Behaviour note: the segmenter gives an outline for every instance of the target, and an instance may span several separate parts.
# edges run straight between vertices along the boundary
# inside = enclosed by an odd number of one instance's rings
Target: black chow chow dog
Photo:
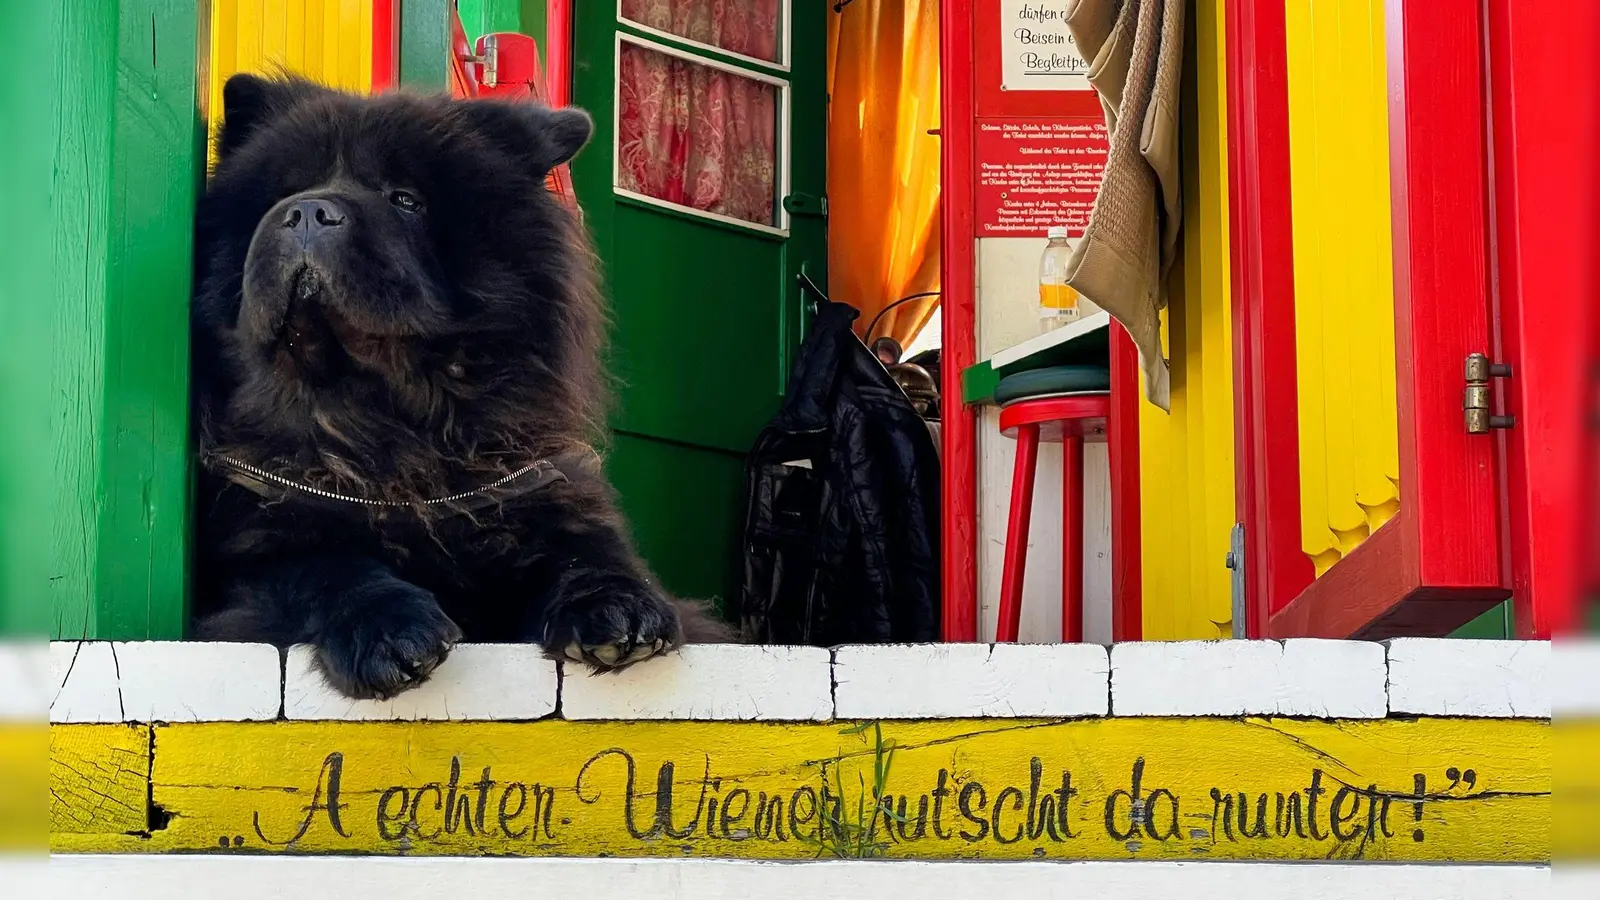
[[[606,386],[599,364],[605,316],[586,239],[575,214],[545,189],[545,175],[577,154],[593,130],[585,113],[533,105],[396,95],[362,99],[300,81],[238,75],[226,83],[219,160],[198,214],[193,329],[196,419],[203,462],[198,522],[197,635],[207,639],[314,644],[329,683],[352,698],[389,697],[424,680],[457,640],[538,642],[548,652],[604,669],[625,666],[687,641],[720,639],[722,627],[694,606],[669,598],[633,551],[593,447],[603,430]]]

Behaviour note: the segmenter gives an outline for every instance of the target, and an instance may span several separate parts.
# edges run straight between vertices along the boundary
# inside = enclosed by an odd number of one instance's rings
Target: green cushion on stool
[[[994,391],[994,402],[1003,405],[1026,399],[1059,394],[1108,391],[1110,387],[1110,376],[1108,367],[1076,365],[1050,367],[1019,372],[1000,379]]]

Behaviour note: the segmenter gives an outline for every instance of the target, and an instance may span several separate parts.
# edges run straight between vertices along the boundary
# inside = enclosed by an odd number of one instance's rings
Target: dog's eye
[[[419,212],[423,205],[417,196],[407,191],[401,190],[390,191],[389,198],[391,204],[405,212]]]

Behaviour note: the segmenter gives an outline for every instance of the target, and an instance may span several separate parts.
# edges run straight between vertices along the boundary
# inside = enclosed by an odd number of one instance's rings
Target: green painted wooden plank
[[[52,86],[51,115],[32,120],[45,130],[50,155],[47,204],[36,227],[48,235],[48,249],[33,264],[46,289],[29,293],[33,307],[11,338],[37,360],[30,374],[49,387],[6,416],[20,418],[48,449],[49,462],[24,488],[31,499],[6,527],[7,556],[27,559],[25,567],[7,568],[7,594],[15,602],[49,609],[56,636],[118,639],[180,638],[185,618],[190,460],[188,444],[188,312],[193,207],[204,171],[203,129],[198,112],[197,57],[201,21],[199,0],[123,0],[94,4],[44,4],[46,38],[36,46],[74,48],[71,54],[46,54],[42,59],[71,64],[44,80]]]
[[[993,402],[994,393],[999,381],[999,376],[990,363],[986,361],[964,369],[961,374],[962,386],[962,401],[967,404],[985,404]]]
[[[43,636],[51,623],[50,595],[54,573],[53,536],[70,520],[51,485],[56,427],[51,343],[53,314],[61,284],[83,276],[81,259],[69,270],[59,264],[67,255],[53,252],[61,237],[50,210],[59,193],[51,185],[64,135],[71,127],[63,115],[68,99],[85,93],[87,86],[69,66],[69,55],[12,53],[0,54],[0,121],[30,124],[0,143],[0,197],[6,198],[7,214],[0,217],[0,637]],[[17,47],[62,46],[61,4],[0,3],[0,31]],[[93,149],[78,144],[67,166],[80,166],[96,157]]]
[[[199,113],[198,54],[201,15],[200,0],[122,0],[118,31],[111,207],[106,311],[105,402],[103,413],[100,547],[99,636],[179,638],[184,628],[191,474],[188,432],[188,303],[191,290],[193,211],[204,177],[206,129]]]
[[[451,0],[400,0],[400,44],[399,75],[401,85],[420,91],[445,91],[448,86],[448,70],[451,48],[451,18],[454,8]]]
[[[520,0],[521,13],[519,31],[535,38],[539,45],[542,59],[548,56],[547,43],[547,0]]]
[[[989,359],[962,370],[962,401],[968,404],[992,403],[994,392],[1000,379],[1019,372],[1052,366],[1075,365],[1096,365],[1109,366],[1109,331],[1101,327],[1067,342],[1048,346],[998,367]]]
[[[1511,639],[1515,633],[1514,629],[1513,608],[1511,602],[1507,601],[1482,614],[1450,635],[1454,638],[1479,639]]]
[[[491,30],[486,27],[486,13],[493,0],[457,0],[456,5],[467,39],[472,41]]]
[[[542,37],[545,8],[545,0],[458,0],[457,7],[468,39],[474,41],[482,35],[492,33],[518,32],[534,36],[543,45]],[[537,22],[528,22],[530,7],[537,7]],[[537,24],[538,32],[528,31],[529,24]]]

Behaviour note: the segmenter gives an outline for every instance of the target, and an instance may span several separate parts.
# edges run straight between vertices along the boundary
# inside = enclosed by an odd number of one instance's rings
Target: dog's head
[[[297,80],[235,75],[225,86],[217,163],[198,216],[195,359],[202,427],[282,454],[314,448],[347,457],[383,458],[385,449],[414,443],[416,453],[515,452],[594,426],[601,392],[596,371],[601,321],[589,252],[573,213],[545,189],[546,174],[578,153],[593,131],[587,114],[526,103],[463,101],[395,94],[363,99]]]

